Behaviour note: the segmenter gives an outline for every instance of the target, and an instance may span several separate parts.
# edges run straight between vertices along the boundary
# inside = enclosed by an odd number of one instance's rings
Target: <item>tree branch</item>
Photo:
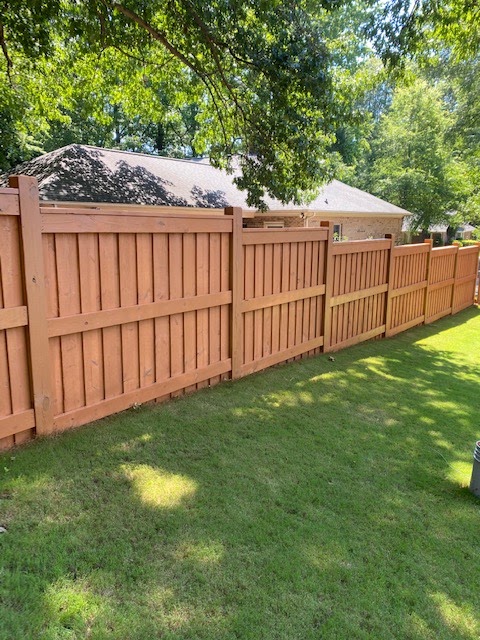
[[[169,51],[189,68],[201,77],[203,75],[201,70],[172,44],[169,41],[164,33],[158,30],[151,25],[140,16],[131,10],[118,3],[110,4],[111,8],[117,11],[134,22],[148,32],[152,38],[158,41],[166,47]]]
[[[160,63],[148,61],[143,58],[136,56],[133,54],[126,51],[116,44],[112,44],[111,47],[116,50],[123,55],[129,58],[139,62],[145,65],[150,65],[154,66],[158,68],[162,68],[168,65],[175,58],[172,54],[164,63]]]
[[[11,82],[11,71],[13,67],[13,62],[9,54],[5,39],[4,26],[2,22],[0,22],[0,45],[7,64],[7,76]]]
[[[244,59],[236,54],[226,42],[213,35],[204,22],[194,9],[191,2],[186,0],[185,3],[193,17],[194,20],[209,41],[216,45],[219,49],[223,49],[229,52],[233,59],[257,70],[263,72],[262,68],[251,60]]]

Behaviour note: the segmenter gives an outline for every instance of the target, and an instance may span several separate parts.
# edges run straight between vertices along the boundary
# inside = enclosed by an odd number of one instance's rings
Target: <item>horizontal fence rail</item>
[[[10,188],[0,190],[0,448],[7,448],[40,435],[83,424],[147,401],[166,399],[232,378],[238,378],[282,362],[340,349],[368,339],[389,336],[473,305],[480,247],[433,249],[430,244],[395,246],[393,237],[375,240],[334,243],[332,222],[313,229],[243,229],[241,208],[226,208],[224,215],[144,207],[134,210],[119,206],[39,205],[36,181],[21,175],[11,179]]]

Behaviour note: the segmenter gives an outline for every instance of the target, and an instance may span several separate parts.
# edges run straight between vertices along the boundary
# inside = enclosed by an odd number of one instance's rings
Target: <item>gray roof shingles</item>
[[[38,180],[41,199],[47,200],[141,204],[219,208],[227,206],[240,206],[247,209],[245,193],[239,190],[233,182],[233,176],[211,166],[207,161],[186,160],[73,144],[41,156],[16,168],[14,173],[35,176]],[[323,188],[313,202],[302,206],[285,204],[266,196],[265,201],[271,211],[304,211],[391,215],[399,217],[409,215],[407,211],[360,190],[334,180]]]

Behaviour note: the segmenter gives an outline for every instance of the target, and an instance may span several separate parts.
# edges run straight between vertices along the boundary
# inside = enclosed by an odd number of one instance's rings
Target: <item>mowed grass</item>
[[[0,639],[230,640],[387,639],[478,639],[480,635],[480,501],[468,492],[475,440],[480,437],[480,310],[474,308],[426,327],[420,327],[390,340],[370,342],[336,354],[334,362],[322,355],[160,405],[143,407],[0,456],[0,523],[9,530],[0,536]]]

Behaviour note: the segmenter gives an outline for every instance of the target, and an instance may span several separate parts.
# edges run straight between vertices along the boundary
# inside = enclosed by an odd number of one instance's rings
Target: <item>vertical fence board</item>
[[[102,310],[114,309],[120,307],[119,273],[118,236],[113,233],[107,233],[99,235],[99,244],[101,284],[101,302]],[[104,378],[105,398],[110,398],[123,394],[123,374],[121,340],[121,326],[111,326],[103,329]]]
[[[230,347],[233,342],[233,337],[231,334],[231,318],[233,315],[233,292],[231,289],[230,277],[231,271],[230,265],[233,260],[231,253],[231,246],[230,239],[234,233],[229,234],[223,233],[221,236],[221,292],[232,291],[232,305],[222,305],[220,309],[220,324],[221,330],[220,353],[220,361],[226,361],[230,356]],[[220,375],[223,380],[228,379],[230,373],[226,372]],[[243,270],[238,273],[241,280],[241,284],[243,287]],[[243,356],[243,350],[236,357],[239,361]],[[232,358],[232,378],[233,376],[233,356]],[[243,288],[240,294],[243,295]],[[241,221],[241,212],[240,214],[240,223]],[[240,246],[240,252],[243,247]]]
[[[138,297],[137,274],[137,251],[135,234],[120,234],[118,240],[119,262],[120,294],[120,305],[126,307],[135,305],[139,302]],[[139,327],[137,322],[131,322],[121,325],[121,342],[123,391],[127,393],[140,387],[140,362]]]
[[[14,445],[14,435],[3,435],[1,428],[3,417],[9,417],[13,412],[12,407],[10,386],[12,381],[10,380],[9,369],[7,343],[7,328],[0,330],[0,450],[7,449]],[[13,221],[10,216],[5,216],[0,213],[0,310],[6,307],[4,300],[3,291],[5,287],[4,282],[9,272],[13,274],[13,270],[7,255],[7,247],[12,241],[19,247],[18,230],[13,225],[18,225],[17,221]]]
[[[244,247],[244,299],[248,300],[254,297],[255,285],[254,279],[255,253],[255,247],[249,245]],[[248,363],[254,361],[254,311],[249,311],[244,314],[243,327],[243,335],[244,343],[243,348],[244,356],[243,363]]]
[[[136,240],[137,250],[138,305],[153,303],[154,295],[153,268],[153,243],[152,234],[137,234]],[[140,387],[146,387],[154,383],[156,378],[155,367],[155,346],[154,323],[153,318],[139,321],[138,332],[140,376]]]
[[[79,256],[81,309],[82,313],[99,311],[101,307],[100,278],[100,269],[97,234],[79,234],[78,240]],[[87,405],[95,404],[104,399],[103,348],[101,330],[97,329],[84,332],[83,339],[84,377],[85,383],[85,401]],[[50,340],[52,350],[52,342],[59,339],[55,338]],[[129,292],[127,288],[122,287],[122,291]],[[135,375],[133,370],[129,375]]]
[[[207,233],[199,233],[197,236],[197,295],[203,295],[209,293],[209,239]],[[208,366],[209,362],[209,314],[207,309],[197,310],[197,350],[198,368],[202,369]],[[202,388],[208,385],[208,380],[198,383],[198,388]]]
[[[194,234],[183,234],[183,295],[186,297],[192,297],[196,295],[197,286],[196,277],[196,239]],[[197,313],[194,311],[184,313],[184,369],[186,373],[197,369],[197,332],[196,327]],[[195,385],[191,385],[185,389],[187,393],[193,391],[198,387]]]
[[[315,303],[315,298],[312,299],[308,298],[303,301],[303,319],[302,338],[302,342],[308,341],[314,337],[314,328],[311,317],[311,305]],[[312,274],[312,242],[305,242],[305,257],[304,280],[304,285],[307,289],[312,286],[311,276]],[[313,351],[312,350],[302,355],[309,356],[313,355]]]
[[[209,293],[219,293],[221,290],[221,237],[219,233],[211,233],[209,239]],[[215,363],[221,361],[221,312],[220,307],[213,307],[208,310],[209,332],[209,364]],[[221,381],[219,375],[209,380],[210,385],[216,384]]]
[[[254,250],[253,279],[253,297],[260,297],[264,295],[263,291],[264,283],[264,269],[265,245],[261,244],[256,244]],[[253,360],[260,360],[263,356],[263,309],[253,311],[253,323],[254,327],[253,334]]]
[[[20,414],[30,409],[32,405],[28,358],[27,340],[25,327],[12,327],[0,332],[3,344],[0,348],[0,359],[4,359],[6,370],[1,372],[0,385],[5,390],[0,395],[4,395],[3,407],[0,411],[0,416],[10,414]],[[19,238],[18,216],[4,216],[1,228],[2,238],[0,252],[0,308],[12,308],[25,306],[23,287],[21,256]],[[7,438],[3,443],[3,447],[22,442],[31,438],[33,434],[32,429],[28,429]]]
[[[298,243],[297,264],[297,276],[294,288],[296,289],[300,289],[304,288],[305,266],[305,243],[303,242]],[[295,345],[298,345],[302,343],[303,320],[304,306],[304,300],[298,300],[295,304]],[[300,354],[295,357],[296,361],[301,358]]]
[[[154,296],[155,302],[163,301],[169,299],[169,246],[167,234],[164,233],[154,234],[153,243]],[[171,357],[170,353],[171,348],[170,323],[169,316],[164,317],[155,318],[155,358],[156,384],[168,380],[171,376],[171,369],[170,365]],[[159,400],[164,399],[165,395],[157,399]],[[170,398],[170,393],[165,396]]]
[[[270,244],[265,245],[264,258],[264,270],[263,295],[271,295],[273,292],[273,245]],[[263,357],[271,355],[272,351],[272,308],[270,307],[263,310]]]
[[[60,317],[75,315],[81,313],[80,293],[79,266],[77,244],[77,235],[73,234],[57,234],[55,241],[55,247],[57,262],[57,278],[59,313]],[[60,337],[64,404],[65,413],[85,405],[85,391],[83,375],[83,369],[79,366],[83,361],[82,336],[79,333]]]
[[[282,246],[276,243],[273,247],[273,261],[272,268],[273,272],[272,277],[272,294],[280,293],[281,289],[282,267]],[[273,354],[280,352],[281,305],[275,305],[272,310],[271,329],[272,334],[271,351]]]
[[[43,234],[43,241],[44,265],[47,312],[47,318],[54,318],[59,316],[58,288],[57,277],[57,260],[55,248],[55,234]],[[52,412],[54,416],[60,415],[64,412],[63,389],[64,384],[62,373],[61,344],[61,337],[53,337],[49,339],[50,347],[52,396]]]
[[[290,279],[289,273],[290,269],[290,244],[286,243],[282,245],[282,264],[281,287],[281,292],[285,292],[288,291]],[[288,303],[283,303],[280,307],[280,351],[286,350],[288,343],[288,335],[289,327],[288,329],[289,318]]]
[[[183,241],[182,234],[176,233],[170,235],[169,240],[169,267],[170,299],[183,298]],[[184,372],[184,319],[182,313],[178,313],[170,315],[170,337],[171,341],[170,354],[170,373],[173,378],[180,375]],[[173,398],[182,394],[182,390],[176,390],[172,394]]]

